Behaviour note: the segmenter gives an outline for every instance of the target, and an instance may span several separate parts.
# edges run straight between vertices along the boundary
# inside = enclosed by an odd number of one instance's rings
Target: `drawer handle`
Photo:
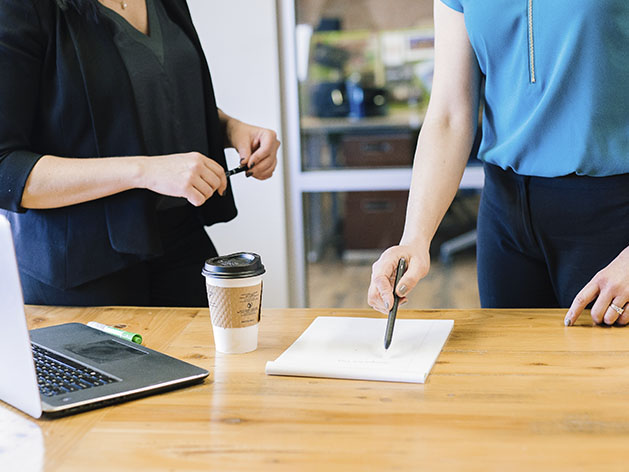
[[[361,205],[362,210],[366,213],[389,213],[393,211],[395,205],[391,201],[383,200],[368,200],[362,202]]]
[[[374,143],[362,143],[361,148],[362,152],[367,153],[389,153],[394,148],[389,142],[376,142]]]

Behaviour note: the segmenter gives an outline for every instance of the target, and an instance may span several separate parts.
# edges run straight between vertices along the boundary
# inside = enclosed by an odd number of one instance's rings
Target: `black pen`
[[[244,164],[240,166],[239,167],[228,170],[225,173],[226,177],[230,177],[231,176],[245,171],[249,169],[248,168],[246,164],[245,166]]]
[[[393,332],[395,322],[399,303],[399,297],[396,292],[396,289],[399,281],[406,269],[406,264],[405,259],[401,258],[398,263],[393,288],[394,301],[391,309],[388,316],[384,341],[384,345],[385,349],[388,349],[391,343]]]

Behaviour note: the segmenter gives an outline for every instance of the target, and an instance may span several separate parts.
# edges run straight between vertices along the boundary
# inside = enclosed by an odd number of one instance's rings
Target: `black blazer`
[[[0,0],[0,211],[11,221],[20,270],[45,283],[61,288],[69,288],[118,270],[138,261],[159,255],[162,249],[157,229],[155,207],[156,194],[147,190],[135,189],[97,200],[58,209],[26,210],[20,206],[25,183],[31,170],[43,154],[82,158],[146,154],[129,77],[111,35],[109,23],[102,18],[97,22],[88,20],[72,8],[61,9],[54,0]],[[170,16],[190,38],[197,49],[202,62],[210,157],[225,167],[224,133],[219,120],[209,70],[185,0],[161,0]],[[237,214],[230,187],[222,198],[217,193],[198,209],[200,219],[205,225],[232,220]]]

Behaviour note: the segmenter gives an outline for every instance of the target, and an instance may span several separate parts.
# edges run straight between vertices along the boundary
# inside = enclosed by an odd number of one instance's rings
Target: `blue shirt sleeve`
[[[463,12],[465,10],[464,9],[461,3],[461,0],[441,0],[442,3],[455,10],[459,12]]]

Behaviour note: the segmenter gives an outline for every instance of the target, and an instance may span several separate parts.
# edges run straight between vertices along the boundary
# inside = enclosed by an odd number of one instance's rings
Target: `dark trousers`
[[[206,259],[218,255],[215,248],[196,215],[193,208],[188,205],[159,211],[160,231],[164,248],[163,255],[154,259],[137,263],[122,270],[68,290],[61,290],[43,283],[24,273],[20,273],[26,304],[72,306],[101,306],[105,305],[132,306],[178,306],[199,307],[208,305],[204,279],[200,272]]]
[[[588,177],[573,175],[556,178],[525,177],[486,163],[485,168],[485,181],[479,210],[477,250],[478,280],[482,308],[534,308],[569,307],[575,296],[592,277],[612,261],[629,243],[629,174],[607,177]]]

